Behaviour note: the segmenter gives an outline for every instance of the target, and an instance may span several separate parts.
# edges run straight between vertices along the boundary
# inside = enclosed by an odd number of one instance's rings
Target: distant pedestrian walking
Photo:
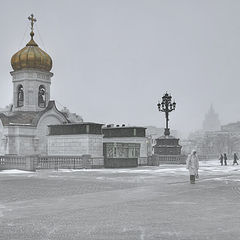
[[[236,153],[234,153],[233,158],[233,165],[237,164],[238,166],[238,162],[236,161],[240,158],[238,158]]]
[[[196,153],[196,150],[192,150],[192,153],[188,155],[188,157],[186,163],[186,167],[189,171],[190,177],[190,183],[193,184],[195,183],[195,178],[198,178],[199,161],[198,157]]]
[[[223,165],[223,153],[222,155],[221,153],[219,158],[221,166]]]
[[[224,164],[226,167],[227,163],[227,156],[225,152],[223,158],[224,156]]]

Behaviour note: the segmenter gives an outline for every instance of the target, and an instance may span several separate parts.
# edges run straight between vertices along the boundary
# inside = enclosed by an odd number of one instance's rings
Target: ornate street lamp
[[[162,112],[165,112],[166,122],[166,127],[164,133],[165,136],[169,136],[170,134],[170,129],[168,127],[169,116],[169,112],[173,111],[173,109],[174,111],[176,107],[176,103],[175,100],[172,104],[172,99],[171,95],[170,95],[166,92],[164,96],[162,98],[162,103],[158,102],[157,107],[158,105],[158,110]]]

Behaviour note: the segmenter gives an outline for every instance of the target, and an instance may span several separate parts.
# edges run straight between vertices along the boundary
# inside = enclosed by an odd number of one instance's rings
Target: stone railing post
[[[31,155],[29,156],[25,156],[26,166],[26,170],[29,171],[36,171],[36,169],[38,157],[37,155]]]
[[[89,165],[91,165],[90,160],[91,159],[91,155],[89,154],[85,154],[81,156],[82,158],[84,168],[89,168]]]

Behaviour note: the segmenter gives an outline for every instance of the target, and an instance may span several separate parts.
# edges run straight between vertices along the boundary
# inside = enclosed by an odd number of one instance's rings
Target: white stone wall
[[[3,126],[1,120],[0,121],[0,155],[4,155],[5,141],[3,131],[4,131]]]
[[[38,153],[42,155],[47,155],[48,151],[48,129],[48,125],[62,124],[65,120],[62,116],[60,116],[53,111],[51,110],[43,116],[42,117],[39,122],[37,127],[36,136],[36,141],[38,141]]]
[[[13,71],[11,73],[13,80],[13,101],[14,99],[13,107],[13,111],[42,111],[43,109],[38,106],[38,96],[39,86],[43,84],[46,90],[46,107],[50,99],[50,92],[51,78],[53,75],[52,73],[43,71],[27,69],[25,70]],[[24,105],[21,107],[17,107],[17,90],[20,83],[23,87],[24,95]]]
[[[3,135],[1,147],[1,153],[4,154],[25,155],[31,155],[36,154],[36,148],[34,144],[33,145],[35,133],[35,128],[23,126],[8,126],[3,128]]]
[[[89,154],[93,157],[102,157],[103,155],[103,136],[101,135],[89,134],[80,134],[76,135],[60,135],[48,136],[48,155],[70,155],[75,156],[73,155],[80,156],[85,154]]]

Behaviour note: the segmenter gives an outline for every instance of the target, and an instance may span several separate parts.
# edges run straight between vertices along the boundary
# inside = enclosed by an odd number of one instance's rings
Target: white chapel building
[[[32,15],[28,18],[31,22],[31,38],[24,48],[19,51],[12,56],[11,63],[13,70],[11,73],[13,86],[13,105],[10,110],[0,113],[0,155],[4,155],[8,154],[13,155],[35,155],[37,154],[44,155],[48,153],[47,145],[48,125],[64,124],[70,122],[65,113],[58,110],[55,105],[55,102],[50,100],[51,94],[51,78],[54,74],[51,72],[52,66],[52,60],[50,56],[40,48],[34,40],[33,24],[35,20]]]

